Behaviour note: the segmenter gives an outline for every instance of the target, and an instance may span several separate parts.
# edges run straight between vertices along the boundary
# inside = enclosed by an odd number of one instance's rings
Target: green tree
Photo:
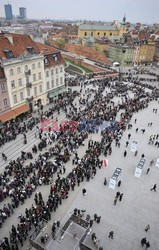
[[[64,47],[65,41],[62,37],[61,39],[56,40],[57,43],[59,48],[62,49]]]

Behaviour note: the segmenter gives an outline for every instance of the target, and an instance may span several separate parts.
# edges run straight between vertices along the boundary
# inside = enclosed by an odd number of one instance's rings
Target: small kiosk
[[[136,168],[134,176],[140,178],[141,174],[142,174],[142,170],[146,161],[145,158],[141,158]]]
[[[116,168],[116,169],[113,174],[111,178],[110,177],[109,188],[110,188],[114,190],[120,179],[121,178],[122,170],[121,168]]]

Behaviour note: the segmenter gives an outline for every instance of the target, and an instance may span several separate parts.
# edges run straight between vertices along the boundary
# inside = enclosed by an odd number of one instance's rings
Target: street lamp
[[[119,82],[122,82],[123,78],[123,75],[124,71],[123,73],[124,59],[124,55],[126,51],[126,49],[124,48],[122,48],[122,55],[121,64],[119,68]]]

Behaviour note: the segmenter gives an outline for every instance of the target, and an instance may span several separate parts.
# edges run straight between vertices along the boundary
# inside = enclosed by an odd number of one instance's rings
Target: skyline
[[[5,17],[4,8],[4,4],[11,4],[12,6],[13,15],[18,15],[19,11],[19,7],[24,7],[27,9],[27,13],[28,19],[43,19],[74,20],[87,19],[85,20],[100,21],[98,20],[105,21],[122,20],[125,13],[128,22],[129,20],[132,23],[140,22],[146,24],[159,23],[159,17],[158,13],[159,5],[159,0],[140,0],[136,1],[128,0],[115,0],[110,2],[110,0],[84,0],[78,1],[68,0],[66,3],[66,0],[34,0],[34,2],[31,0],[11,0],[9,1],[5,0],[1,0],[0,7],[0,17]]]

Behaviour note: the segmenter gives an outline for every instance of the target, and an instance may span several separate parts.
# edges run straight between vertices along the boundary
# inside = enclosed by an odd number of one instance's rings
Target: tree
[[[64,47],[65,41],[62,37],[61,39],[56,40],[58,47],[61,49]]]

